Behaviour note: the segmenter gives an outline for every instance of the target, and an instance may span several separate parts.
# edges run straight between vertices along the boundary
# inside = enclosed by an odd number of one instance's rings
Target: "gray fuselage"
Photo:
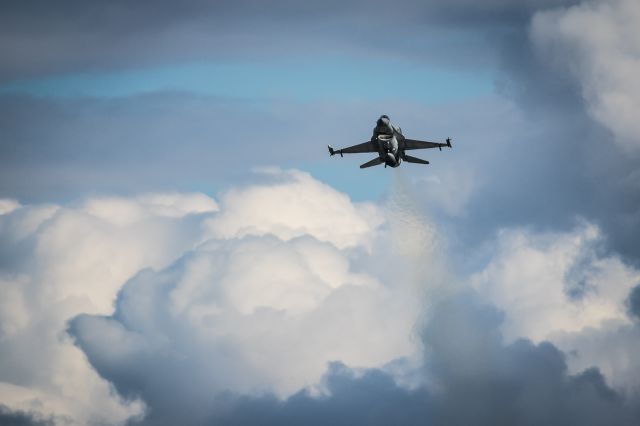
[[[386,116],[382,116],[377,121],[376,125],[373,130],[371,141],[378,144],[380,159],[384,162],[385,166],[396,167],[400,165],[404,153],[401,148],[404,137],[400,128],[394,126]]]

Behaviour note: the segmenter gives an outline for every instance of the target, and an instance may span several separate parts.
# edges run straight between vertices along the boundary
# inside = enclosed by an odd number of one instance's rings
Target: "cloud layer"
[[[612,131],[618,143],[628,152],[637,156],[640,145],[640,127],[636,118],[640,112],[640,85],[635,77],[640,69],[640,42],[636,32],[640,21],[640,4],[632,0],[612,0],[610,1],[588,1],[569,8],[538,13],[533,18],[531,29],[532,39],[543,60],[551,62],[562,71],[571,73],[579,84],[589,112],[594,118]]]
[[[637,325],[626,313],[633,304],[638,272],[611,255],[598,254],[598,229],[587,223],[566,234],[536,234],[516,228],[499,235],[484,266],[470,277],[458,276],[450,269],[443,237],[422,214],[400,179],[395,196],[383,205],[353,203],[343,194],[301,172],[269,170],[260,183],[229,191],[217,202],[202,194],[150,194],[133,197],[96,197],[67,206],[16,204],[0,217],[5,263],[1,283],[5,297],[0,305],[2,362],[0,394],[11,415],[78,424],[117,424],[132,420],[148,424],[240,424],[253,420],[267,424],[302,418],[344,422],[372,419],[409,424],[428,419],[437,424],[466,424],[471,417],[486,425],[502,421],[520,425],[532,417],[546,423],[627,424],[635,415],[632,395],[639,383],[628,375],[637,367],[631,362],[614,367],[604,345],[612,338],[620,342],[615,356],[632,356]]]

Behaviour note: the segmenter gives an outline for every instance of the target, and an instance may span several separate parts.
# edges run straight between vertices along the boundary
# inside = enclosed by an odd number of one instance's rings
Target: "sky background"
[[[640,3],[634,0],[466,0],[311,2],[278,1],[106,2],[64,0],[56,3],[30,0],[0,7],[0,424],[110,425],[335,424],[532,425],[631,425],[640,423],[640,197]],[[371,155],[329,157],[325,146],[343,147],[367,141],[379,115],[386,114],[411,138],[442,141],[451,136],[454,149],[420,151],[432,164],[358,169]]]

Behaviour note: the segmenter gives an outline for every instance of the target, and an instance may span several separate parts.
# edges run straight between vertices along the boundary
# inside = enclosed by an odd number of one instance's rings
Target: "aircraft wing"
[[[451,147],[450,139],[447,139],[447,143],[440,143],[436,142],[424,141],[410,139],[404,138],[404,150],[418,149],[437,148],[447,147]]]
[[[342,155],[343,154],[355,153],[378,152],[378,148],[377,144],[371,141],[366,142],[349,147],[337,150],[335,150],[329,145],[329,151],[331,155],[338,154]]]

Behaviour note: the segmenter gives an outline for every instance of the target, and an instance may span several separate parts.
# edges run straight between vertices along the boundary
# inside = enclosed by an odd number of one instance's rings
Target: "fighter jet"
[[[377,157],[361,165],[360,168],[365,168],[383,164],[394,168],[399,166],[403,160],[410,163],[429,164],[429,161],[414,157],[406,154],[407,150],[434,148],[451,147],[451,139],[447,138],[445,143],[434,142],[417,140],[405,138],[400,127],[394,126],[387,115],[382,115],[377,121],[376,125],[373,130],[373,134],[370,141],[342,149],[336,150],[329,144],[328,148],[330,155],[340,154],[341,158],[345,154],[370,152],[377,153]]]

